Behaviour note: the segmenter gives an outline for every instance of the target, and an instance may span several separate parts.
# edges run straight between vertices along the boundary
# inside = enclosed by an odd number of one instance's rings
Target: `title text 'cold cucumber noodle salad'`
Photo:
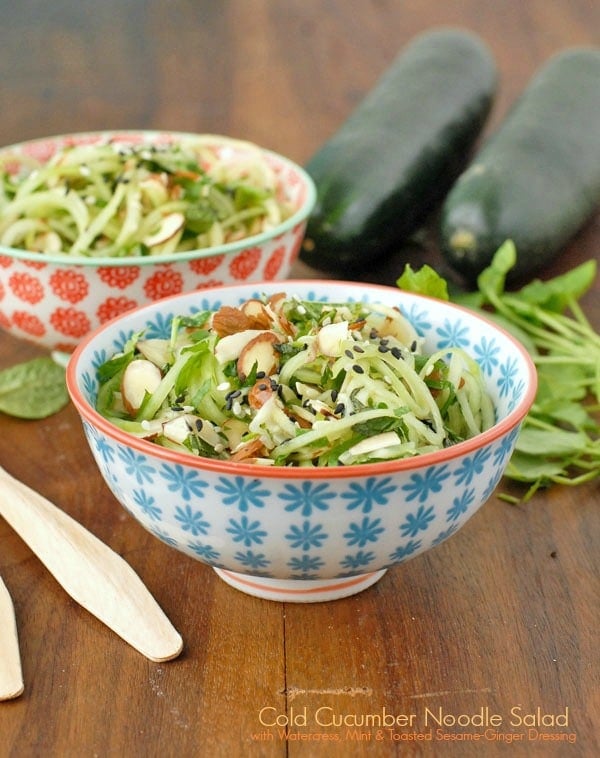
[[[494,424],[494,408],[483,382],[479,366],[461,348],[450,348],[424,356],[416,330],[395,307],[357,303],[327,303],[302,300],[279,293],[268,298],[250,299],[238,307],[223,306],[218,310],[173,318],[170,339],[146,338],[142,332],[131,337],[123,349],[100,366],[97,411],[123,430],[171,449],[216,459],[267,465],[323,467],[380,462],[440,450],[484,431]]]
[[[64,145],[47,162],[41,162],[23,153],[12,152],[0,158],[0,245],[42,253],[66,253],[74,256],[115,257],[161,255],[212,247],[235,242],[264,232],[282,223],[292,212],[278,192],[276,175],[262,151],[249,143],[206,136],[179,140],[170,143],[136,144],[108,140],[91,144]]]

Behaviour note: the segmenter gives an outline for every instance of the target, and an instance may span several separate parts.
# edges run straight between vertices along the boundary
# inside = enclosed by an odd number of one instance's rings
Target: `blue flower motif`
[[[462,325],[461,319],[455,322],[445,319],[443,325],[437,328],[436,332],[441,338],[438,342],[438,349],[453,347],[467,347],[470,341],[467,337],[469,331],[468,327]]]
[[[324,561],[318,556],[311,556],[308,554],[304,554],[299,557],[294,557],[289,560],[287,564],[294,573],[294,578],[305,579],[314,578],[316,572],[324,565]]]
[[[196,471],[190,470],[186,472],[185,468],[179,464],[172,466],[163,464],[162,468],[161,475],[168,483],[168,489],[174,492],[178,492],[185,501],[190,500],[192,496],[204,497],[203,490],[209,485],[201,479]]]
[[[323,531],[323,527],[320,523],[312,527],[309,521],[305,520],[301,527],[291,525],[289,533],[284,536],[290,543],[291,547],[295,548],[299,548],[306,551],[312,548],[320,548],[323,542],[327,539],[329,535]]]
[[[87,398],[89,402],[93,405],[95,404],[95,400],[97,389],[98,383],[95,375],[93,375],[88,372],[83,372],[82,379],[83,391]]]
[[[91,361],[92,367],[96,370],[94,371],[93,380],[95,384],[97,381],[95,374],[98,368],[108,360],[112,356],[109,356],[106,350],[103,349],[99,351],[98,350],[94,351]]]
[[[458,530],[458,524],[454,523],[445,530],[438,534],[436,538],[433,540],[432,545],[434,546],[438,545],[449,537]]]
[[[406,520],[404,522],[400,527],[403,536],[407,536],[414,537],[421,531],[427,530],[429,524],[435,517],[433,505],[426,509],[422,504],[416,513],[417,514],[407,514]]]
[[[508,407],[508,411],[512,412],[522,398],[524,393],[525,387],[525,382],[521,380],[514,385]]]
[[[310,482],[303,482],[300,487],[289,484],[284,485],[286,492],[279,495],[281,500],[289,501],[289,505],[284,506],[286,511],[294,511],[299,509],[302,516],[309,517],[312,513],[313,509],[326,510],[329,508],[327,501],[334,497],[335,493],[329,489],[329,484],[313,484]]]
[[[421,502],[426,501],[430,493],[436,493],[441,491],[442,487],[442,482],[450,476],[446,465],[440,467],[433,466],[428,468],[423,475],[416,473],[412,474],[410,478],[410,483],[403,485],[402,489],[409,493],[406,499],[409,501],[417,499]]]
[[[232,535],[235,542],[242,542],[246,547],[250,547],[253,543],[262,544],[264,539],[267,535],[267,531],[261,529],[261,523],[257,521],[250,522],[247,516],[242,516],[240,520],[230,519],[229,521],[230,527],[225,530]]]
[[[467,485],[471,483],[475,474],[481,474],[484,469],[485,464],[491,455],[491,451],[489,447],[478,449],[474,455],[464,458],[460,465],[455,472],[456,482],[457,486],[463,484]]]
[[[105,463],[112,463],[114,459],[114,450],[110,443],[92,427],[89,423],[84,421],[83,426],[85,434],[92,447],[98,452]]]
[[[237,551],[234,557],[242,565],[255,571],[265,568],[269,565],[270,562],[263,553],[255,553],[251,550],[248,550],[244,552]]]
[[[379,539],[379,535],[386,530],[381,525],[381,521],[380,517],[371,521],[366,516],[360,524],[354,522],[350,524],[349,531],[342,535],[346,538],[348,546],[356,545],[363,548],[368,542],[375,542]]]
[[[499,445],[494,452],[493,462],[495,466],[503,467],[506,460],[512,453],[513,447],[520,431],[520,425],[516,427],[507,435],[501,440]]]
[[[156,505],[155,498],[149,495],[143,488],[142,490],[135,490],[133,493],[133,499],[137,507],[141,509],[143,513],[151,519],[157,521],[161,519],[162,509]]]
[[[155,472],[153,466],[149,465],[146,458],[143,454],[137,454],[133,449],[122,447],[118,447],[118,453],[119,457],[124,464],[126,473],[131,476],[135,476],[137,483],[141,485],[145,482],[149,483],[153,483],[153,475]]]
[[[483,373],[491,376],[494,368],[499,364],[497,356],[500,352],[500,348],[497,344],[495,338],[488,341],[487,337],[483,336],[481,342],[475,345],[473,349],[475,358],[481,368]]]
[[[175,547],[177,546],[177,540],[169,535],[169,534],[159,528],[150,530],[152,534],[168,545]]]
[[[363,513],[369,513],[372,509],[373,505],[386,505],[388,502],[388,496],[393,493],[396,489],[395,485],[390,485],[391,477],[379,480],[375,477],[369,477],[363,485],[353,482],[350,485],[350,490],[342,494],[341,497],[349,501],[347,508],[349,510],[361,508]]]
[[[130,338],[132,333],[127,333],[121,329],[118,336],[112,340],[113,349],[112,354],[117,353],[122,351],[125,345]]]
[[[412,304],[410,309],[400,308],[403,314],[412,324],[414,328],[420,336],[424,336],[432,327],[427,311],[421,310],[416,304]]]
[[[147,323],[145,329],[145,336],[148,338],[157,338],[168,339],[171,335],[171,326],[173,318],[173,314],[156,314],[155,321]]]
[[[215,550],[211,545],[198,542],[194,542],[192,543],[188,543],[187,547],[191,550],[202,560],[208,563],[213,563],[218,560],[220,555],[219,551]]]
[[[448,521],[455,521],[463,514],[467,512],[469,506],[473,503],[475,494],[474,489],[465,489],[461,495],[454,498],[452,505],[446,512]]]
[[[240,511],[244,512],[248,510],[249,506],[264,507],[264,498],[269,497],[270,491],[266,489],[260,489],[261,484],[261,480],[255,479],[246,483],[243,477],[237,476],[233,481],[222,477],[219,478],[221,485],[214,488],[224,495],[223,502],[226,505],[230,505],[237,504]]]
[[[363,550],[359,550],[355,555],[348,554],[340,561],[340,565],[348,569],[352,570],[364,567],[370,564],[375,558],[375,553],[372,551],[364,552]]]
[[[514,385],[515,377],[518,373],[517,362],[515,358],[510,357],[504,364],[500,366],[500,375],[497,381],[497,385],[500,390],[500,397],[504,397],[509,395]]]
[[[420,549],[422,544],[421,540],[412,540],[412,539],[403,545],[396,548],[396,550],[390,554],[390,560],[393,562],[399,562],[404,561]]]
[[[200,534],[207,534],[211,524],[203,519],[203,515],[201,511],[193,511],[190,505],[186,504],[184,507],[178,506],[175,509],[175,519],[180,522],[184,531],[190,531],[193,536],[197,536]]]
[[[482,495],[482,502],[487,501],[494,491],[497,485],[501,478],[502,474],[502,469],[497,469],[492,476],[489,481]]]

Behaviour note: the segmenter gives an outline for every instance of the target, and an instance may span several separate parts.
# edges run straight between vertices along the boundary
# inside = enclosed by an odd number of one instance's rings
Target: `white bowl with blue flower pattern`
[[[352,595],[372,585],[390,568],[420,554],[454,535],[492,494],[511,455],[519,429],[536,393],[536,375],[532,361],[521,345],[491,322],[457,305],[400,291],[396,288],[349,282],[291,280],[286,282],[225,286],[171,297],[137,309],[107,323],[81,341],[66,369],[69,393],[82,419],[84,432],[102,476],[122,506],[158,539],[196,560],[213,567],[222,579],[247,594],[280,601],[307,602],[329,600]],[[237,306],[249,298],[283,291],[310,300],[379,302],[400,308],[423,338],[425,352],[460,345],[480,364],[496,413],[496,425],[475,437],[434,453],[386,462],[315,469],[257,465],[204,458],[171,450],[120,431],[96,411],[97,367],[121,348],[131,334],[144,330],[148,336],[168,337],[172,317],[227,305]]]

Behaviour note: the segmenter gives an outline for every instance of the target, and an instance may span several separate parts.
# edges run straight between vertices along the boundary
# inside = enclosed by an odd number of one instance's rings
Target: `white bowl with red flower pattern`
[[[220,246],[164,255],[111,258],[75,256],[65,253],[37,253],[0,245],[0,328],[47,349],[71,352],[83,337],[104,323],[135,308],[162,298],[221,285],[283,280],[287,277],[303,240],[307,218],[314,205],[316,192],[312,180],[302,168],[287,158],[269,150],[260,149],[277,176],[279,193],[293,208],[293,214],[280,225],[266,232]],[[45,161],[65,145],[111,141],[129,145],[152,145],[169,144],[196,136],[188,133],[138,130],[132,131],[75,133],[28,141],[0,149],[0,157],[7,154],[23,154]],[[244,142],[214,135],[215,144],[235,148],[243,159],[244,149],[256,148]]]

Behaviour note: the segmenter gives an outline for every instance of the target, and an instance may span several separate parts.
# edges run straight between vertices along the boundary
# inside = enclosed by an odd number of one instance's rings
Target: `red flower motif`
[[[12,318],[12,322],[17,328],[33,337],[42,337],[46,332],[46,328],[40,319],[33,314],[23,311],[14,311]]]
[[[40,302],[44,296],[44,289],[38,279],[28,274],[15,272],[10,277],[8,281],[9,286],[16,297],[25,302],[32,304]]]
[[[216,287],[224,285],[222,280],[207,280],[209,281],[199,283],[196,287],[196,290],[208,289],[212,287]]]
[[[234,258],[230,265],[230,274],[236,279],[245,280],[254,272],[260,261],[261,255],[261,250],[257,246],[243,251]]]
[[[1,281],[0,284],[0,300],[3,300],[6,294],[4,286]]]
[[[124,289],[134,282],[140,275],[140,266],[107,266],[98,268],[98,274],[101,280],[108,285],[120,289]]]
[[[33,269],[40,270],[46,267],[47,263],[43,261],[23,260],[23,264],[28,267]]]
[[[50,322],[57,331],[67,336],[75,338],[83,337],[92,328],[89,320],[85,313],[72,308],[58,308],[50,315]]]
[[[98,307],[96,315],[101,323],[103,323],[123,313],[136,307],[137,303],[136,301],[126,299],[125,297],[113,298],[115,297],[109,297]]]
[[[13,261],[14,259],[8,256],[0,255],[0,266],[3,268],[8,268],[13,265]]]
[[[285,255],[285,246],[280,246],[274,250],[268,260],[264,270],[264,276],[266,280],[270,280],[275,279],[284,261]]]
[[[50,286],[55,295],[62,300],[73,303],[77,303],[87,296],[89,289],[88,283],[84,275],[72,270],[59,270],[50,276]]]
[[[144,291],[148,298],[155,300],[163,297],[181,293],[183,288],[183,278],[181,274],[169,268],[166,268],[158,271],[147,279],[144,285]]]
[[[216,270],[221,264],[226,255],[224,254],[193,260],[188,263],[191,271],[196,274],[205,275],[209,274]]]
[[[22,146],[23,153],[41,162],[46,162],[54,155],[58,147],[58,143],[53,140],[40,140],[27,143]]]

